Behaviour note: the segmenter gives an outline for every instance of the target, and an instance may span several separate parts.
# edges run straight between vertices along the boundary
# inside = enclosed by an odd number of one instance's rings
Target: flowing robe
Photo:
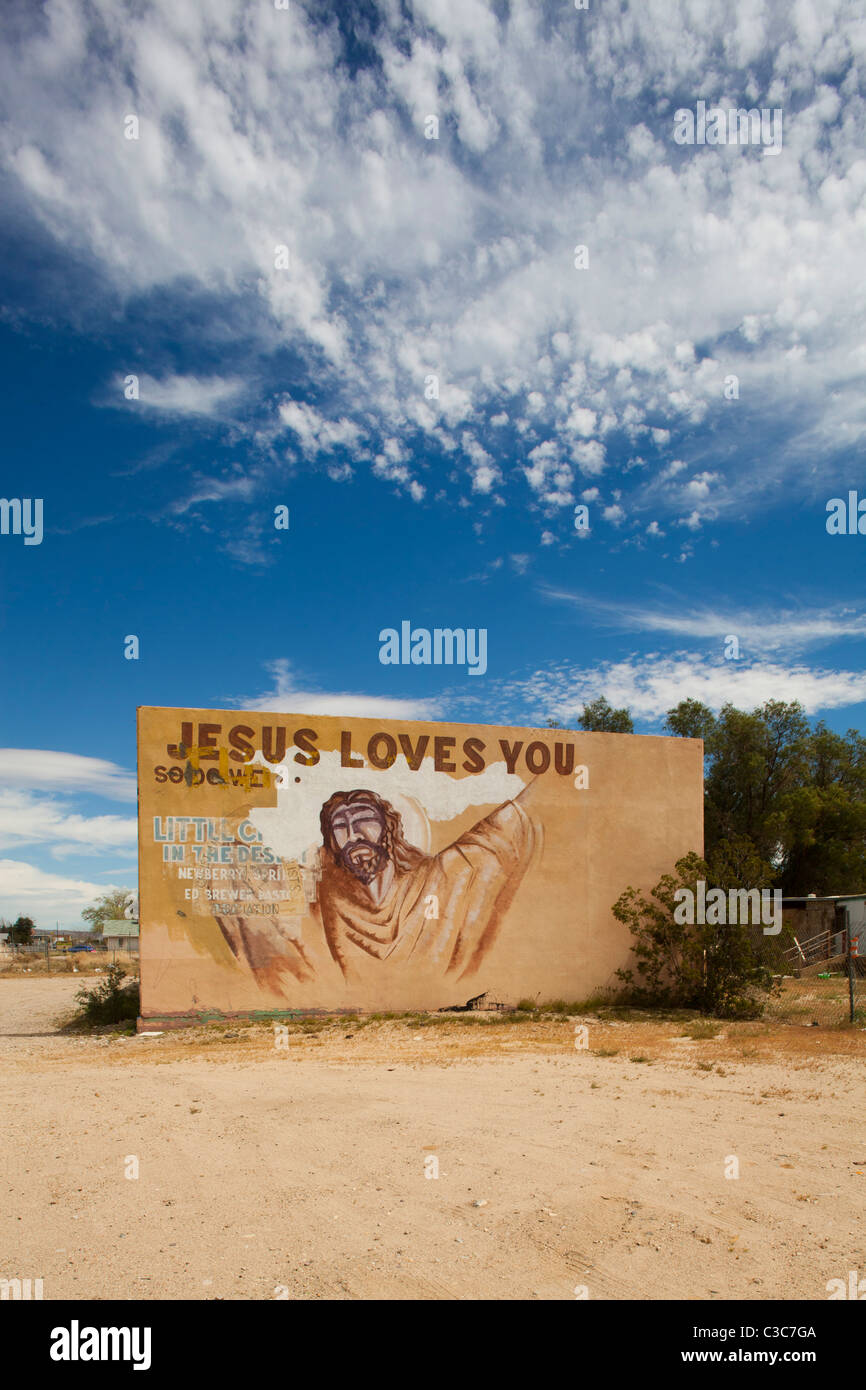
[[[436,855],[423,857],[415,867],[396,874],[382,901],[375,905],[366,886],[325,851],[318,901],[312,909],[321,922],[328,947],[347,981],[381,977],[383,966],[399,966],[458,979],[475,971],[493,942],[501,922],[530,863],[537,837],[530,817],[518,802],[509,800]]]

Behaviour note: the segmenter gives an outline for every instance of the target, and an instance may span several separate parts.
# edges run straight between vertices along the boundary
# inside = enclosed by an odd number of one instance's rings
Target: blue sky
[[[0,534],[0,746],[0,912],[69,925],[104,886],[135,886],[135,706],[155,704],[525,724],[570,723],[596,694],[632,708],[638,732],[660,732],[665,711],[685,696],[750,708],[772,697],[798,700],[836,729],[864,726],[864,538],[826,534],[827,500],[863,486],[866,17],[859,2],[644,0],[639,4],[487,3],[465,0],[276,8],[272,0],[58,0],[4,6],[0,93],[0,370],[5,388],[2,496],[44,499],[43,543]],[[381,665],[378,632],[406,620],[418,627],[486,628],[488,671]],[[673,112],[698,103],[782,110],[783,148],[676,144]],[[723,659],[727,635],[739,636],[740,660]],[[577,505],[589,506],[589,532],[574,530]],[[274,529],[275,506],[290,508],[289,530]],[[123,658],[128,634],[140,640],[138,661]]]

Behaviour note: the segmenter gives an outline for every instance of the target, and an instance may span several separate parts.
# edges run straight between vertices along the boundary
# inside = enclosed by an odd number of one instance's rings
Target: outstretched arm
[[[540,785],[543,780],[541,776],[534,776],[524,787],[522,791],[512,800],[517,804],[521,805],[524,809],[528,810],[541,800],[540,789]]]

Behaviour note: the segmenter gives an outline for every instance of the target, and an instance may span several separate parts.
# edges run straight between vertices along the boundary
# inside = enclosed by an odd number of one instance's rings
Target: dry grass
[[[139,957],[120,951],[97,951],[90,953],[67,954],[51,952],[49,969],[44,951],[0,955],[0,976],[19,978],[74,974],[90,976],[102,973],[115,962],[123,966],[128,974],[137,976],[139,972]]]
[[[797,1069],[809,1067],[819,1059],[866,1056],[866,1029],[815,1029],[775,1022],[733,1023],[710,1021],[716,1036],[685,1037],[683,1022],[642,1019],[630,1021],[585,1019],[589,1034],[588,1053],[575,1049],[573,1022],[550,1018],[516,1022],[505,1016],[440,1018],[434,1015],[414,1015],[375,1019],[315,1019],[287,1023],[287,1055],[298,1059],[312,1055],[335,1063],[386,1062],[390,1065],[445,1065],[510,1055],[590,1056],[615,1059],[612,1063],[662,1061],[711,1072],[721,1064],[756,1064],[781,1061]],[[274,1026],[259,1021],[234,1020],[164,1033],[156,1042],[161,1060],[174,1061],[206,1053],[213,1059],[261,1058],[277,1054]]]
[[[849,987],[847,977],[838,973],[827,980],[816,977],[784,978],[780,994],[769,999],[766,1013],[768,1018],[791,1022],[810,1024],[813,1020],[824,1026],[845,1023],[849,1017]],[[866,1024],[866,981],[858,977],[855,981],[855,1015],[859,1009],[861,1024]]]

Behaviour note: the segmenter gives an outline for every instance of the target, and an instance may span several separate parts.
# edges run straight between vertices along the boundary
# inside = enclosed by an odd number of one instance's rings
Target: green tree
[[[748,713],[726,703],[717,717],[700,701],[688,699],[667,712],[666,728],[678,736],[703,738],[705,754],[705,852],[713,870],[721,878],[740,878],[747,869],[756,875],[752,882],[730,882],[729,886],[759,887],[779,885],[790,892],[792,848],[797,843],[801,878],[805,872],[805,858],[820,817],[820,802],[811,789],[819,765],[831,780],[846,761],[841,749],[825,738],[817,743],[799,702],[771,701]]]
[[[787,838],[787,797],[806,780],[808,771],[807,750],[811,731],[799,702],[770,701],[748,714],[728,704],[723,707],[707,743],[712,762],[706,780],[706,806],[705,827],[708,846],[740,836],[752,840],[760,857],[783,867]]]
[[[723,925],[676,922],[675,908],[683,899],[678,895],[683,888],[696,895],[698,881],[727,889],[728,884],[714,883],[709,865],[693,852],[677,861],[674,874],[665,874],[648,897],[629,886],[612,907],[615,918],[629,927],[634,939],[635,967],[616,970],[635,1003],[656,1007],[694,1008],[719,1017],[756,1017],[763,1011],[763,997],[772,990],[772,973],[758,962],[748,926],[736,924]]]
[[[775,885],[776,873],[771,863],[760,856],[751,840],[743,835],[717,841],[707,856],[710,881],[717,886],[723,886],[726,890],[734,888],[771,888]]]
[[[628,708],[613,709],[605,697],[601,696],[594,701],[585,705],[578,721],[582,729],[589,732],[599,731],[603,732],[634,733],[633,723]]]
[[[680,737],[702,738],[706,743],[716,726],[716,718],[710,709],[700,701],[691,698],[682,701],[667,713],[665,725],[669,732]]]
[[[784,801],[785,827],[785,851],[781,877],[784,892],[796,895],[859,891],[866,887],[866,740],[853,728],[844,736],[833,733],[822,721],[815,727],[806,745],[806,773],[802,783],[787,794]]]
[[[9,936],[12,943],[20,945],[29,944],[32,939],[35,923],[31,917],[20,915],[9,928]]]
[[[93,933],[102,934],[104,921],[121,919],[131,890],[123,889],[121,890],[110,890],[99,897],[96,902],[81,911],[81,917],[90,924]]]

